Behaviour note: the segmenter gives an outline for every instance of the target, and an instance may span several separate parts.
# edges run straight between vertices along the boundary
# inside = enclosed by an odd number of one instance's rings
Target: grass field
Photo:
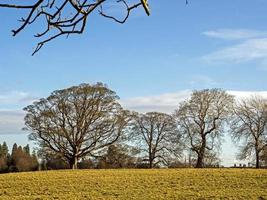
[[[21,199],[25,200],[30,199],[58,199],[62,200],[69,199],[107,200],[116,199],[138,199],[142,200],[149,199],[162,199],[166,200],[171,199],[248,199],[267,199],[267,170],[239,169],[162,169],[158,170],[100,170],[54,171],[27,173],[22,173],[4,174],[0,175],[0,199]]]

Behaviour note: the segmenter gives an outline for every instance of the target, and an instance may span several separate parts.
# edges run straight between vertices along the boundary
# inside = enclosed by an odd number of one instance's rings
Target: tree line
[[[36,153],[33,151],[31,154],[29,145],[23,146],[25,147],[19,146],[18,146],[15,142],[13,146],[10,154],[7,144],[4,141],[3,144],[0,144],[0,173],[14,172],[33,171],[38,170],[39,165]]]
[[[54,91],[48,98],[43,98],[24,108],[26,112],[24,129],[30,132],[29,138],[39,144],[38,156],[43,169],[69,168],[73,169],[82,168],[145,168],[168,167],[193,167],[197,168],[219,166],[220,162],[219,155],[221,148],[221,143],[226,132],[230,133],[233,140],[240,149],[238,159],[250,158],[254,160],[256,169],[267,165],[267,133],[266,129],[267,119],[267,101],[259,96],[252,96],[246,99],[239,100],[222,89],[208,89],[192,91],[191,97],[179,104],[172,114],[156,112],[140,113],[124,109],[120,104],[118,95],[102,83],[91,84],[83,84],[60,90]]]

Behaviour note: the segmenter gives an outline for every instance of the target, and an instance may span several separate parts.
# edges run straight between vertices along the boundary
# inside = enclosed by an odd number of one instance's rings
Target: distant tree
[[[2,157],[0,157],[0,173],[4,173],[8,171],[8,167],[6,159]]]
[[[221,148],[215,148],[211,150],[207,149],[205,150],[205,154],[203,160],[203,167],[211,168],[215,167],[219,167],[222,161],[219,157],[220,149]],[[185,162],[185,166],[189,167],[193,167],[196,166],[198,159],[198,157],[196,153],[192,151],[189,150],[186,155],[187,155]]]
[[[35,0],[28,4],[22,3],[21,1],[17,0],[11,2],[7,0],[5,1],[1,1],[0,8],[10,8],[18,10],[21,10],[23,14],[26,13],[26,16],[20,18],[21,25],[16,29],[12,31],[14,36],[15,36],[27,27],[35,23],[39,23],[44,27],[42,31],[34,35],[38,38],[43,38],[38,44],[33,54],[33,55],[37,52],[48,42],[60,36],[68,36],[72,34],[82,34],[84,31],[88,21],[93,13],[97,11],[102,16],[115,21],[119,23],[125,23],[130,15],[131,11],[136,8],[142,6],[147,14],[149,15],[150,13],[147,0],[136,0],[135,2],[126,0],[111,1],[103,0]],[[113,15],[108,14],[108,9],[104,9],[110,6],[111,2],[114,6],[116,5],[120,6],[124,6],[125,16],[121,19]]]
[[[69,169],[70,167],[68,162],[62,155],[50,150],[51,149],[39,149],[38,154],[38,155],[41,160],[41,169],[44,170],[50,170],[65,169]]]
[[[263,167],[267,168],[267,145],[262,151],[260,155],[260,161],[262,164],[261,168],[262,167]]]
[[[183,134],[187,142],[189,149],[197,155],[197,159],[195,167],[200,168],[204,167],[205,156],[208,151],[214,151],[215,147],[220,147],[220,139],[223,133],[223,129],[226,122],[229,116],[232,105],[234,100],[233,96],[229,95],[224,91],[220,89],[204,89],[206,90],[195,91],[192,93],[191,98],[181,103],[179,108],[175,112],[175,116],[177,120],[180,132]]]
[[[31,167],[33,171],[39,170],[40,168],[40,164],[39,163],[37,154],[35,150],[33,150],[31,154],[29,154],[26,152],[27,155],[30,155],[31,159],[31,163],[32,167]]]
[[[97,154],[102,149],[112,144],[118,140],[123,133],[124,129],[127,124],[127,112],[123,110],[118,101],[118,97],[113,91],[109,89],[101,83],[94,84],[96,85],[83,84],[65,89],[61,90],[55,91],[46,99],[41,99],[23,109],[27,112],[25,119],[26,130],[31,131],[30,138],[32,140],[37,141],[41,148],[48,149],[66,159],[72,169],[76,169],[78,161],[85,156]]]
[[[25,155],[25,154],[22,147],[20,146],[19,145],[15,153],[14,158],[14,163],[16,167],[17,171],[24,171],[25,168],[27,168],[27,164],[28,164],[26,160],[24,159]],[[25,171],[27,171],[26,169]]]
[[[218,156],[217,152],[211,151],[206,151],[204,159],[204,166],[207,167],[219,167],[221,162],[221,160]]]
[[[32,171],[34,171],[38,169],[38,161],[34,155],[30,155],[29,153],[24,151],[25,147],[23,149],[21,146],[17,146],[16,142],[13,146],[11,158],[11,161],[9,167],[9,171],[12,172]],[[26,148],[28,146],[27,144]]]
[[[43,148],[38,150],[38,157],[40,160],[40,169],[43,170],[52,170],[65,169],[69,169],[70,167],[68,160],[67,160],[60,154],[54,152],[47,148]],[[95,161],[94,161],[89,158],[87,158],[83,157],[77,164],[77,167],[80,169],[88,169],[95,168]]]
[[[30,148],[28,144],[23,148],[23,150],[26,154],[30,155]]]
[[[81,169],[91,169],[95,168],[96,165],[94,161],[88,158],[85,158],[81,159],[81,160],[78,164],[78,168]]]
[[[263,97],[255,96],[248,99],[244,99],[236,103],[233,109],[233,115],[231,125],[231,131],[233,139],[237,142],[243,142],[240,152],[239,158],[242,159],[249,158],[254,152],[256,164],[256,168],[260,168],[260,157],[261,153],[267,145],[267,135],[266,131],[267,125],[267,101],[262,98]]]
[[[12,155],[12,158],[15,154],[18,148],[17,144],[15,143],[14,142],[12,149],[11,157]]]
[[[6,143],[7,142],[3,142],[2,146],[1,147],[1,156],[5,157],[6,159],[8,155],[8,150],[9,152],[8,147]]]
[[[9,161],[8,147],[6,143],[7,142],[3,142],[2,146],[0,143],[0,173],[7,172],[8,170],[8,159]]]
[[[112,145],[110,145],[107,150],[106,154],[103,155],[99,160],[99,162],[97,168],[134,168],[135,166],[135,158],[132,154],[132,152],[129,147],[130,146],[124,146],[120,144]]]
[[[9,163],[9,171],[12,172],[16,172],[17,170],[15,162],[16,162],[16,153],[18,149],[18,147],[16,143],[14,143],[12,149],[11,155]]]
[[[152,112],[144,114],[135,113],[133,118],[132,129],[131,133],[134,141],[138,145],[145,156],[144,161],[148,162],[148,167],[151,168],[155,167],[160,164],[168,165],[168,157],[173,156],[180,156],[182,144],[181,146],[181,135],[179,134],[175,120],[172,116],[164,113]]]

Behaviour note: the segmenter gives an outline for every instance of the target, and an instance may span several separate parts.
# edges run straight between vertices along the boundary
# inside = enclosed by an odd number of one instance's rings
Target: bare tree
[[[184,135],[190,149],[197,154],[197,158],[196,167],[200,168],[204,167],[204,160],[206,151],[213,151],[215,147],[219,147],[220,141],[221,136],[223,132],[224,123],[226,122],[229,115],[229,110],[230,106],[233,102],[233,97],[222,90],[218,89],[207,89],[199,91],[194,91],[191,96],[191,98],[181,103],[179,108],[175,112],[175,117],[177,118],[179,129]]]
[[[21,17],[20,21],[21,25],[16,29],[12,30],[14,36],[15,36],[28,26],[35,23],[39,23],[45,26],[44,30],[33,35],[38,38],[42,38],[35,49],[32,55],[39,51],[46,43],[60,36],[64,35],[68,36],[71,34],[81,34],[84,32],[89,16],[96,11],[102,16],[113,20],[117,22],[122,24],[126,22],[132,10],[142,5],[148,16],[150,13],[147,0],[137,0],[134,4],[133,1],[128,2],[128,0],[119,0],[115,1],[101,0],[35,0],[30,4],[25,4],[20,1],[16,0],[11,2],[7,0],[0,2],[0,8],[10,8],[24,11],[27,13],[25,17]],[[105,7],[106,5],[110,5],[112,4],[116,5],[121,3],[125,8],[125,16],[121,19],[119,19],[115,16],[107,14]],[[41,19],[44,22],[40,22]]]
[[[48,98],[39,100],[23,109],[27,112],[25,119],[26,130],[31,131],[30,138],[38,143],[43,148],[47,148],[51,150],[65,158],[73,169],[77,168],[77,161],[81,158],[88,155],[93,156],[97,154],[100,150],[117,141],[122,134],[127,123],[127,112],[123,110],[117,100],[118,96],[112,91],[102,84],[100,83],[94,85],[84,84],[53,92]]]
[[[172,155],[178,157],[176,156],[180,156],[182,146],[181,143],[181,136],[177,129],[177,125],[173,117],[167,114],[155,112],[148,112],[150,113],[143,114],[135,113],[133,121],[132,131],[133,137],[142,151],[145,155],[144,161],[147,161],[150,169],[156,166],[161,163],[161,164],[168,165],[168,157]]]
[[[233,109],[233,115],[231,123],[231,131],[233,139],[237,142],[241,140],[243,144],[241,148],[240,155],[239,154],[240,159],[244,159],[250,157],[253,152],[255,154],[256,168],[260,168],[260,155],[264,148],[267,144],[267,136],[266,132],[267,120],[267,102],[262,98],[258,96],[255,96],[248,99],[244,99],[236,103]]]

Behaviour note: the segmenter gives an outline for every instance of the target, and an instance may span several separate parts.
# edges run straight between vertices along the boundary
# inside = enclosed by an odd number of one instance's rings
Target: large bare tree
[[[118,140],[122,134],[127,123],[127,112],[123,110],[118,101],[118,97],[113,91],[109,89],[101,83],[94,84],[96,85],[83,84],[65,89],[61,90],[55,91],[48,97],[35,102],[23,109],[27,112],[25,119],[26,129],[31,131],[30,138],[38,143],[42,148],[46,148],[54,152],[58,155],[59,154],[69,162],[71,168],[77,168],[77,163],[79,159],[87,155],[92,156],[96,155],[100,150],[112,144]]]
[[[20,18],[21,25],[16,29],[12,30],[14,37],[28,26],[35,23],[39,23],[43,27],[43,30],[35,34],[34,36],[41,39],[33,53],[33,55],[37,52],[48,42],[60,36],[64,35],[68,36],[71,34],[82,34],[84,31],[90,16],[96,11],[102,16],[113,20],[117,22],[122,24],[126,22],[132,10],[138,7],[142,6],[147,14],[148,16],[150,13],[147,0],[137,0],[133,1],[127,0],[115,0],[117,1],[109,0],[34,0],[30,1],[30,3],[17,0],[12,1],[8,0],[4,0],[0,2],[0,8],[10,8],[19,10],[24,11],[23,14],[26,13],[26,16]],[[125,16],[120,19],[113,15],[108,14],[106,7],[109,7],[111,5],[116,5],[120,6],[121,3],[125,8]]]
[[[204,89],[206,90],[195,91],[192,93],[191,98],[181,103],[179,108],[175,112],[175,117],[177,118],[179,129],[183,134],[186,140],[191,151],[195,152],[197,157],[196,167],[200,168],[204,167],[204,162],[205,154],[214,150],[216,143],[216,147],[219,147],[219,140],[223,132],[224,125],[229,115],[229,110],[230,106],[233,102],[233,97],[222,90],[218,89]]]
[[[237,101],[233,109],[233,115],[231,123],[231,131],[233,139],[237,142],[241,140],[243,143],[240,153],[239,158],[242,159],[249,158],[254,152],[256,164],[256,168],[260,168],[260,156],[264,149],[267,145],[267,134],[266,130],[267,124],[267,101],[259,96],[253,96],[248,99],[244,99]]]
[[[144,154],[144,161],[148,162],[149,168],[152,168],[160,164],[168,165],[168,159],[171,155],[176,157],[180,155],[182,147],[181,140],[181,136],[177,129],[177,125],[174,118],[168,114],[155,112],[148,112],[150,113],[143,114],[135,113],[133,118],[132,135],[136,142],[139,147]]]

